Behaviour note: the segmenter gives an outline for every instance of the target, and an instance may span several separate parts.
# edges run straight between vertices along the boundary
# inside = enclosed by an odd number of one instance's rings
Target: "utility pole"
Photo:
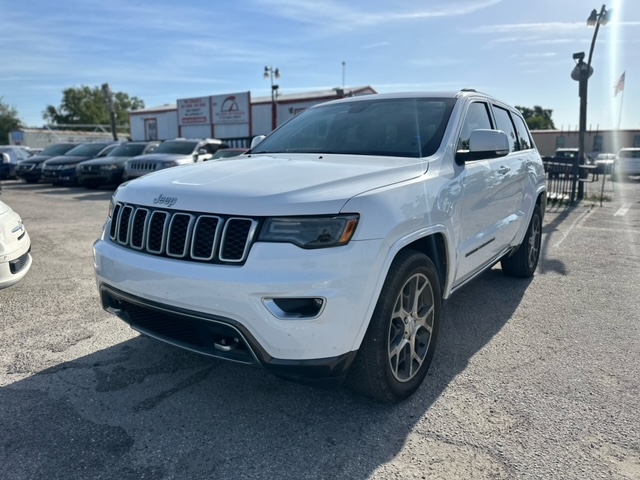
[[[271,67],[269,66],[265,66],[264,71],[264,79],[270,79],[271,85],[271,105],[272,113],[271,111],[272,121],[272,130],[275,130],[277,126],[277,120],[276,101],[277,99],[279,86],[276,84],[274,84],[274,76],[276,79],[280,78],[280,72],[278,68]]]
[[[102,90],[105,96],[108,105],[110,116],[111,130],[114,141],[118,140],[116,128],[115,113],[113,98],[113,94],[108,83],[102,84]]]
[[[579,174],[579,165],[583,165],[585,161],[585,140],[587,117],[587,105],[588,83],[589,78],[593,73],[593,69],[591,66],[594,49],[600,26],[608,23],[612,13],[611,9],[607,10],[606,5],[603,4],[600,11],[593,9],[587,21],[587,25],[595,27],[590,47],[589,55],[585,64],[584,60],[585,54],[581,52],[573,54],[573,59],[577,62],[571,74],[571,78],[579,82],[580,111],[579,116],[578,158],[574,162],[572,174],[573,178],[573,182],[571,196],[571,203],[576,199],[576,185],[577,183],[577,200],[583,200],[584,196],[584,183],[578,182]]]

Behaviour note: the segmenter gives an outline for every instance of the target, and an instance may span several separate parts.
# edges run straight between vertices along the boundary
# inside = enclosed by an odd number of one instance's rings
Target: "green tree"
[[[80,86],[64,89],[61,103],[57,108],[52,105],[48,105],[43,113],[44,120],[52,124],[68,124],[72,125],[91,124],[110,125],[110,117],[107,99],[101,87]],[[131,97],[125,92],[113,92],[113,102],[117,125],[125,125],[129,123],[128,111],[144,108],[144,102],[136,96]]]
[[[9,144],[9,134],[11,131],[21,127],[22,123],[18,116],[17,110],[12,106],[7,105],[3,101],[3,97],[0,97],[0,144]]]
[[[515,108],[521,112],[530,130],[538,130],[555,129],[554,123],[551,117],[552,113],[552,109],[544,109],[540,106],[535,106],[532,108],[517,106]]]

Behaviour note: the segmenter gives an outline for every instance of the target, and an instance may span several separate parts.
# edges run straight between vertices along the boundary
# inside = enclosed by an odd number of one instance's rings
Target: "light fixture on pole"
[[[276,117],[276,101],[278,93],[279,86],[276,84],[274,84],[274,78],[279,80],[280,76],[279,68],[274,68],[269,66],[265,66],[264,71],[264,79],[270,79],[271,87],[271,96],[272,118],[272,131],[276,128],[277,124]]]
[[[109,111],[110,117],[111,130],[113,138],[116,142],[118,140],[117,136],[115,116],[115,112],[113,98],[113,94],[108,83],[104,83],[106,84],[102,84],[101,88],[105,97]]]
[[[579,165],[584,164],[585,158],[585,140],[587,116],[587,104],[588,80],[594,71],[591,65],[595,44],[600,25],[606,25],[609,21],[611,17],[611,10],[607,10],[606,5],[602,5],[600,12],[593,8],[586,25],[595,27],[587,62],[584,62],[584,52],[574,53],[572,58],[576,61],[576,65],[571,73],[571,78],[579,82],[580,113],[579,124],[578,151],[578,157],[574,162],[572,175],[573,179],[571,198],[572,204],[576,197],[576,185],[577,187],[577,199],[582,200],[584,196],[584,185],[580,181],[578,186]]]

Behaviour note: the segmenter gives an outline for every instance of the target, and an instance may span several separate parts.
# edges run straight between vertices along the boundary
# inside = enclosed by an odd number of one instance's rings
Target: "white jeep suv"
[[[114,194],[103,235],[94,245],[96,279],[103,307],[146,335],[193,351],[228,360],[265,367],[278,376],[303,382],[336,383],[344,380],[361,393],[390,403],[406,398],[420,386],[432,361],[438,333],[442,301],[483,271],[500,261],[505,274],[524,278],[533,275],[539,258],[542,219],[547,201],[543,164],[520,112],[474,89],[451,93],[389,94],[342,99],[312,107],[278,128],[237,161],[197,164],[155,173],[120,187]]]
[[[130,180],[147,174],[156,171],[172,167],[209,160],[217,150],[228,146],[218,139],[186,139],[180,138],[162,142],[153,152],[137,156],[132,158],[126,162],[123,175],[123,180]]]

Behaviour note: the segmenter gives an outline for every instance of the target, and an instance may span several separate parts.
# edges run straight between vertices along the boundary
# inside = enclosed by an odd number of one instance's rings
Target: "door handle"
[[[506,174],[511,170],[510,167],[506,166],[500,166],[498,170],[499,173],[504,175],[505,174]]]

